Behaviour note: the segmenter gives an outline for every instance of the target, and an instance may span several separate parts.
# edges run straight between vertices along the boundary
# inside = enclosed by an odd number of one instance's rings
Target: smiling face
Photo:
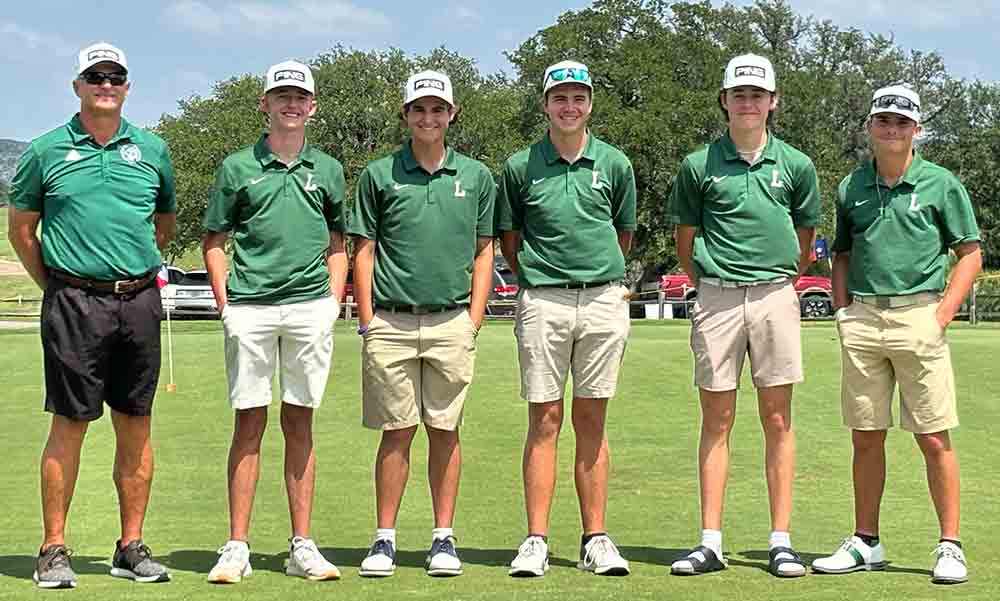
[[[91,67],[83,74],[72,82],[75,94],[81,99],[81,112],[91,114],[120,114],[126,97],[130,88],[130,83],[126,81],[121,85],[113,85],[107,78],[103,78],[99,83],[88,83],[84,77],[88,74],[100,73],[105,74],[125,74],[124,70],[117,63],[107,62],[101,62]]]
[[[913,139],[921,130],[919,124],[907,117],[899,114],[886,112],[874,114],[869,120],[868,127],[872,146],[876,156],[891,154],[903,154],[912,152]]]
[[[740,86],[725,90],[720,95],[720,102],[723,108],[727,113],[730,128],[741,130],[754,130],[766,127],[769,112],[777,107],[777,95],[771,93],[764,89],[752,86]]]
[[[412,102],[404,108],[406,124],[414,140],[422,144],[429,145],[443,144],[445,135],[455,113],[455,109],[444,100],[433,96],[424,96]]]
[[[300,88],[292,86],[282,86],[269,91],[262,96],[260,102],[260,110],[269,117],[271,130],[290,131],[302,130],[308,120],[316,111],[316,101],[313,95]]]
[[[568,83],[551,88],[546,94],[544,101],[544,111],[549,120],[551,129],[557,133],[565,135],[578,133],[585,130],[592,108],[592,100],[590,88],[584,85],[573,83]]]

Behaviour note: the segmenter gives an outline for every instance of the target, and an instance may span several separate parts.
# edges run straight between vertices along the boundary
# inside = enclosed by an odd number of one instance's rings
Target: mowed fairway
[[[212,587],[204,579],[228,533],[225,466],[233,419],[227,402],[220,323],[190,322],[174,326],[176,393],[166,393],[166,360],[154,420],[156,475],[146,526],[146,540],[173,571],[173,583],[141,586],[106,575],[118,528],[117,505],[111,476],[114,443],[108,418],[94,423],[87,438],[68,534],[80,588],[53,596],[78,599],[404,599],[463,600],[558,599],[797,600],[994,600],[1000,598],[1000,516],[996,432],[1000,422],[1000,376],[996,368],[1000,329],[959,326],[951,331],[963,426],[954,434],[963,470],[963,532],[971,569],[971,583],[941,588],[928,582],[938,528],[927,492],[921,457],[910,436],[896,429],[890,433],[888,487],[882,510],[883,537],[891,564],[887,572],[779,580],[764,572],[769,521],[762,462],[762,442],[752,393],[740,397],[725,526],[729,571],[697,578],[668,577],[668,563],[699,538],[696,456],[699,422],[685,323],[634,323],[617,398],[611,402],[608,431],[613,462],[609,504],[609,530],[634,568],[630,578],[599,578],[575,569],[580,531],[572,477],[572,432],[567,411],[550,537],[552,568],[544,579],[509,579],[505,567],[525,533],[520,468],[526,409],[518,397],[517,364],[511,322],[489,322],[479,336],[476,378],[467,406],[463,438],[464,467],[456,529],[466,575],[451,579],[429,579],[422,568],[432,525],[426,477],[426,439],[419,433],[413,452],[412,474],[398,524],[400,568],[392,579],[366,580],[356,574],[374,528],[372,462],[378,435],[360,426],[359,342],[352,324],[338,323],[333,375],[315,424],[318,471],[313,534],[326,555],[344,571],[340,582],[312,583],[283,575],[289,527],[282,478],[282,446],[277,407],[272,407],[252,528],[253,576],[237,586]],[[798,455],[793,542],[807,560],[831,552],[852,527],[849,435],[839,424],[839,348],[832,323],[804,326],[807,380],[796,392]],[[37,463],[49,420],[42,412],[41,355],[37,332],[0,332],[0,359],[5,422],[0,451],[4,463],[0,501],[0,599],[53,598],[35,588],[30,579],[41,534]]]

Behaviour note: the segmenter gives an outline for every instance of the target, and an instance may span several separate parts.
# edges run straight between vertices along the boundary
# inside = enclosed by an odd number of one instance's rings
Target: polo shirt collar
[[[722,147],[725,161],[742,161],[743,159],[737,150],[733,141],[728,131],[721,138]],[[772,132],[768,131],[768,138],[764,148],[762,151],[758,162],[770,161],[771,162],[777,162],[777,146],[776,139]]]
[[[924,161],[921,156],[917,151],[913,151],[913,159],[898,183],[906,183],[912,187],[916,186],[924,166]],[[880,182],[875,165],[874,157],[865,164],[865,179],[867,187],[873,187]]]
[[[254,156],[260,163],[263,168],[275,162],[281,162],[281,160],[271,149],[267,141],[269,134],[265,131],[254,146]],[[296,161],[293,164],[301,162],[310,166],[314,166],[315,157],[318,152],[306,139]]]
[[[550,131],[547,131],[541,143],[541,151],[546,164],[551,165],[563,159],[551,140]],[[596,148],[595,137],[589,129],[587,131],[587,142],[583,151],[579,157],[593,162],[596,162]]]
[[[412,150],[412,138],[403,144],[401,150],[401,156],[404,168],[408,173],[418,169],[422,169],[421,165],[417,162]],[[445,159],[441,167],[441,169],[451,172],[457,172],[457,159],[455,151],[449,146],[446,145],[446,152]]]
[[[68,130],[73,143],[75,145],[89,139],[93,140],[93,136],[85,130],[80,119],[79,113],[76,113],[67,125]],[[130,139],[133,134],[133,127],[123,116],[120,120],[119,129],[106,145],[109,146],[117,141]]]

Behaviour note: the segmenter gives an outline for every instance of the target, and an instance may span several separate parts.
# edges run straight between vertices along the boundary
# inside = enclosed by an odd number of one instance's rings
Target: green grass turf
[[[422,567],[432,525],[426,474],[426,439],[419,435],[413,449],[412,474],[398,524],[400,570],[391,579],[365,580],[356,574],[374,528],[372,462],[378,436],[360,426],[359,343],[351,324],[338,324],[333,375],[316,422],[318,472],[313,534],[324,551],[345,573],[341,582],[311,583],[282,575],[289,526],[281,474],[281,433],[274,410],[264,445],[261,476],[252,525],[253,577],[234,587],[212,587],[203,581],[227,535],[225,465],[232,418],[227,401],[219,322],[173,324],[177,393],[159,392],[155,421],[156,477],[146,525],[146,540],[173,571],[175,581],[164,585],[138,585],[105,575],[118,528],[116,498],[110,476],[114,445],[108,418],[90,428],[68,531],[80,588],[57,596],[78,599],[307,599],[323,596],[344,599],[508,600],[513,599],[853,600],[904,599],[908,601],[954,599],[990,601],[1000,597],[997,484],[1000,478],[992,432],[1000,421],[1000,377],[995,370],[998,329],[958,327],[951,332],[963,426],[954,435],[963,468],[963,530],[973,578],[966,586],[938,587],[928,581],[937,530],[920,456],[910,436],[895,429],[889,437],[889,481],[882,509],[883,536],[891,563],[888,572],[778,580],[765,573],[768,511],[762,468],[762,442],[751,394],[740,399],[725,520],[726,546],[732,569],[700,578],[669,577],[667,565],[683,549],[696,544],[699,534],[695,461],[699,418],[691,378],[686,323],[635,323],[617,397],[611,404],[608,429],[613,463],[608,514],[609,530],[634,569],[630,578],[599,578],[574,569],[579,541],[579,520],[571,474],[573,435],[566,419],[550,536],[553,568],[544,579],[509,579],[505,567],[525,532],[520,471],[526,409],[518,397],[516,355],[510,322],[489,322],[479,337],[476,379],[468,401],[463,437],[464,466],[456,528],[466,575],[448,580],[428,579]],[[798,452],[793,542],[807,560],[831,552],[852,527],[849,436],[840,425],[838,393],[839,351],[832,324],[810,324],[802,330],[808,379],[795,393]],[[0,357],[6,418],[0,453],[6,463],[0,495],[0,599],[52,598],[52,594],[36,590],[30,580],[40,536],[37,463],[49,422],[41,410],[42,381],[38,332],[0,332]],[[164,361],[163,385],[169,377]]]

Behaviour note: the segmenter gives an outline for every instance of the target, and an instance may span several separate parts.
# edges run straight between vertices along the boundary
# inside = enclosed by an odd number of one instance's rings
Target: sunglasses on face
[[[548,78],[557,82],[568,81],[590,82],[590,75],[588,70],[575,68],[560,68],[549,73]]]
[[[883,109],[893,106],[903,110],[919,110],[919,105],[910,99],[903,96],[893,95],[887,95],[876,98],[872,101],[872,105],[877,108]]]
[[[105,72],[94,71],[92,72],[86,72],[80,75],[79,79],[90,85],[100,86],[106,81],[113,86],[123,86],[127,81],[127,74],[120,72],[105,73]]]

